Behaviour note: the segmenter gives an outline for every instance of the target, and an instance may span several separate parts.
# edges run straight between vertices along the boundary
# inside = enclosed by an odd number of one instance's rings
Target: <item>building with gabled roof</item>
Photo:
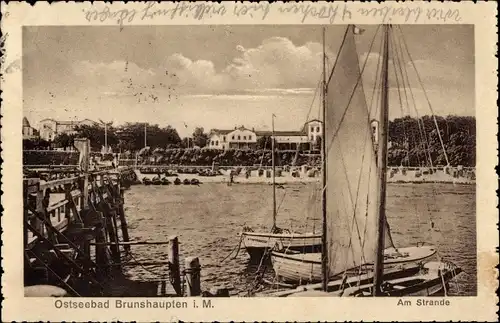
[[[98,124],[96,122],[89,119],[85,119],[78,121],[61,121],[50,118],[47,118],[40,121],[40,127],[39,131],[40,133],[40,137],[43,139],[52,141],[57,135],[61,133],[65,133],[69,134],[74,133],[76,126],[86,125],[93,126]]]
[[[268,137],[270,138],[273,134],[273,132],[268,130],[260,130],[250,129],[242,125],[233,129],[214,129],[210,130],[208,148],[225,150],[228,149],[256,149],[259,138]],[[287,131],[275,130],[274,135],[275,141],[278,149],[285,150],[296,150],[294,149],[306,150],[313,149],[322,133],[322,122],[316,119],[312,119],[305,123],[301,130],[293,131]],[[266,149],[270,149],[270,142],[269,145]]]

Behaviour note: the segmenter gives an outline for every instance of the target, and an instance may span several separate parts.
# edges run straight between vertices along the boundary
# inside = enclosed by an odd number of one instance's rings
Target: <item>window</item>
[[[243,136],[243,139],[246,140],[246,136]]]
[[[310,128],[310,132],[314,132],[314,128],[312,125]]]
[[[320,133],[318,132],[320,132],[320,128],[318,127],[316,127],[316,132]]]
[[[312,141],[314,141],[314,137],[312,134],[310,137],[311,142]]]
[[[249,139],[250,140],[252,140],[252,136],[250,134]]]
[[[223,136],[223,142],[226,142],[226,136]]]
[[[215,145],[218,146],[219,145],[219,141],[216,141]]]
[[[232,137],[232,140],[236,139],[235,138],[234,134]]]
[[[239,134],[238,136],[238,140],[242,139],[241,138]]]

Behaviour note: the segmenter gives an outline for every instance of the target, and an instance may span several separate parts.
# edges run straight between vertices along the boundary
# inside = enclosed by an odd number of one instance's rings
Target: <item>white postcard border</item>
[[[233,9],[244,4],[224,3],[226,14],[214,11],[201,17],[192,12],[185,16],[172,18],[168,13],[140,20],[140,12],[148,4],[140,3],[93,3],[37,3],[33,6],[23,3],[2,3],[2,33],[7,34],[5,45],[6,55],[2,64],[2,160],[2,205],[4,209],[2,220],[2,265],[4,272],[2,276],[3,297],[2,312],[4,320],[97,321],[109,320],[166,321],[285,321],[316,321],[377,320],[388,321],[495,320],[498,299],[495,293],[498,285],[496,265],[499,259],[495,249],[498,245],[497,217],[497,178],[494,168],[497,164],[497,113],[496,38],[496,3],[475,3],[470,2],[450,3],[338,3],[337,18],[314,16],[311,9],[308,14],[282,14],[275,8],[286,4],[274,3],[266,15],[264,6],[250,14],[236,16]],[[428,307],[410,306],[405,307],[397,306],[397,299],[387,298],[224,298],[212,299],[213,308],[202,308],[202,298],[196,298],[199,308],[189,305],[188,309],[119,309],[115,308],[95,310],[73,309],[57,309],[52,298],[25,298],[23,294],[22,215],[22,150],[21,146],[22,94],[22,26],[37,25],[115,25],[119,28],[136,25],[248,24],[301,24],[311,24],[375,24],[380,23],[457,24],[475,24],[476,76],[477,166],[477,247],[478,285],[476,297],[451,297],[449,306]],[[420,17],[398,14],[364,18],[359,12],[360,8],[379,9],[382,5],[393,9],[404,8],[423,11]],[[437,19],[436,15],[426,16],[425,11],[435,9],[450,13],[445,19]],[[103,20],[92,20],[94,10],[105,12],[109,7],[109,16]],[[122,9],[137,10],[137,15],[129,22],[130,17],[120,13]],[[318,16],[322,6],[331,6],[327,3],[305,4],[315,7]],[[172,8],[173,3],[162,3],[154,6],[164,9]],[[348,8],[352,19],[340,19]],[[194,298],[177,299],[192,305]]]

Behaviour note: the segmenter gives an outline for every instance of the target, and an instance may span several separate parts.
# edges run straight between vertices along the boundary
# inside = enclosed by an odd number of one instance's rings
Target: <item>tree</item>
[[[155,124],[155,125],[140,123],[127,123],[119,127],[108,127],[107,132],[107,141],[109,146],[114,150],[125,151],[138,151],[144,147],[145,139],[145,127],[147,136],[146,145],[152,148],[166,148],[179,147],[181,140],[176,130],[170,126],[162,128]],[[94,126],[88,126],[84,125],[76,127],[76,131],[79,137],[85,137],[91,140],[91,146],[93,150],[100,150],[104,143],[104,128],[98,125]]]
[[[202,127],[196,127],[194,130],[192,137],[192,141],[194,145],[199,147],[202,148],[206,146],[208,142],[209,138],[209,135],[205,133],[204,132],[204,128]]]
[[[271,137],[266,135],[258,138],[256,142],[256,148],[259,149],[263,150],[266,149],[271,149]]]
[[[53,142],[56,147],[58,148],[62,148],[66,149],[68,147],[72,147],[74,143],[74,135],[69,135],[66,133],[60,133],[55,137]]]
[[[395,119],[389,122],[389,139],[393,145],[389,148],[389,166],[396,166],[401,162],[408,166],[419,166],[430,165],[430,161],[434,165],[446,165],[446,156],[451,165],[475,166],[475,152],[476,146],[475,139],[476,129],[475,118],[468,116],[463,117],[450,115],[445,118],[437,116],[424,116],[418,119],[407,116]],[[439,131],[435,128],[437,123]]]
[[[75,127],[76,137],[86,138],[90,140],[90,145],[93,151],[100,151],[102,147],[105,143],[105,130],[103,126],[97,125],[79,125]],[[116,135],[116,128],[112,127],[108,127],[107,132],[107,145],[115,149],[118,143],[118,139]]]
[[[191,147],[191,149],[193,145],[192,143],[192,139],[188,137],[184,137],[181,142],[181,147],[183,148],[187,148]]]

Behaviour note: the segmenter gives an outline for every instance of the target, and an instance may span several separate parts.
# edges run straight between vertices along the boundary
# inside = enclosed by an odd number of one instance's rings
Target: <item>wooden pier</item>
[[[25,167],[24,190],[24,262],[25,296],[53,296],[57,295],[80,296],[181,296],[186,295],[195,296],[201,294],[199,279],[200,267],[198,258],[192,256],[185,260],[190,262],[183,273],[180,269],[178,237],[173,236],[167,241],[130,241],[126,216],[124,210],[124,191],[133,183],[137,181],[133,167],[123,167],[89,171],[89,141],[85,139],[75,140],[75,145],[80,152],[80,165],[76,167],[45,168],[35,167]],[[167,278],[151,281],[135,281],[128,278],[123,274],[123,268],[134,266],[163,265]],[[131,250],[134,245],[168,245],[169,261],[135,261]],[[190,285],[184,290],[183,277]]]

